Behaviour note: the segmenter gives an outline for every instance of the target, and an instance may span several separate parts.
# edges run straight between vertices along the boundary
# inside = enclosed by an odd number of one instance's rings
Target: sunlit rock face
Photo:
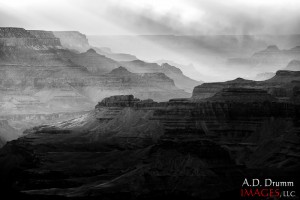
[[[160,73],[150,74],[152,73],[137,74],[121,71],[117,73],[113,70],[121,66],[119,63],[105,56],[99,54],[93,49],[91,49],[85,36],[77,32],[56,32],[37,30],[27,30],[20,28],[0,28],[0,62],[1,66],[0,83],[0,87],[2,94],[0,97],[0,110],[2,110],[2,114],[38,113],[68,112],[92,109],[95,103],[107,96],[132,93],[142,99],[152,98],[158,101],[162,101],[171,98],[176,98],[188,97],[189,94],[175,87],[173,81],[165,75]],[[74,52],[66,48],[66,44],[80,45],[83,52],[79,53]]]

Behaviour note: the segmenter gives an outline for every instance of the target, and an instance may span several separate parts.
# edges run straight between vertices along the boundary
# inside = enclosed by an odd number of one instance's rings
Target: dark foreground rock
[[[59,123],[54,126],[47,125],[33,128],[27,131],[27,135],[5,145],[0,152],[0,163],[1,187],[6,193],[27,199],[162,199],[222,199],[226,198],[239,199],[241,186],[245,178],[270,178],[276,180],[294,181],[295,185],[299,185],[299,178],[296,173],[299,168],[299,154],[300,106],[295,104],[269,101],[252,98],[247,102],[210,100],[200,102],[196,102],[180,99],[159,103],[150,100],[142,101],[130,95],[106,98],[97,105],[94,111],[72,120]]]

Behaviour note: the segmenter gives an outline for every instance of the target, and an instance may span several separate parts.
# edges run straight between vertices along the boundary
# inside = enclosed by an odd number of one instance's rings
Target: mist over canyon
[[[23,199],[105,199],[109,200],[118,199],[241,199],[241,186],[245,178],[254,178],[291,181],[297,186],[287,189],[299,193],[300,91],[300,34],[270,35],[137,35],[94,35],[74,30],[33,30],[20,27],[0,27],[0,195]]]

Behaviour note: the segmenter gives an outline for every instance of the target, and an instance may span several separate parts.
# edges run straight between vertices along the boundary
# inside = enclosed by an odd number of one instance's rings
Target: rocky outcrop
[[[196,81],[184,75],[180,69],[170,65],[167,63],[163,63],[161,66],[156,63],[149,63],[139,60],[133,60],[135,61],[125,62],[121,62],[122,65],[126,67],[129,71],[137,73],[156,73],[158,72],[166,74],[169,77],[174,80],[176,86],[180,89],[182,89],[188,92],[191,92],[192,88],[201,83],[203,82],[197,81]]]
[[[96,106],[104,106],[111,107],[109,106],[124,107],[129,107],[133,106],[136,102],[140,102],[140,99],[134,98],[134,96],[132,95],[121,95],[117,96],[114,96],[105,98]]]

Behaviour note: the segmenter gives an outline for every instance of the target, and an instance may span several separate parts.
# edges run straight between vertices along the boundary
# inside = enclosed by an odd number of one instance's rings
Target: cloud
[[[88,34],[186,34],[190,35],[205,34],[280,34],[300,33],[300,2],[296,0],[216,0],[110,0],[54,0],[50,1],[44,0],[0,0],[0,26],[18,26],[30,29],[69,30],[78,30]]]
[[[106,14],[113,22],[129,28],[140,34],[150,33],[155,34],[245,34],[279,34],[300,33],[300,13],[298,12],[300,4],[290,0],[283,4],[279,1],[251,1],[255,3],[241,3],[247,1],[220,1],[212,0],[202,1],[190,0],[169,2],[169,7],[162,6],[162,8],[156,9],[161,5],[155,1],[151,2],[144,0],[139,6],[131,1],[126,0],[119,4],[115,4],[106,10]]]

